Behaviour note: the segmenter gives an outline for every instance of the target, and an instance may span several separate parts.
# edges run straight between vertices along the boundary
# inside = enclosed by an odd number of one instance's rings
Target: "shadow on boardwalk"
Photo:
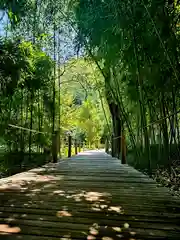
[[[97,152],[91,151],[56,164],[49,164],[42,168],[34,169],[28,172],[18,174],[6,179],[2,179],[0,183],[0,239],[6,240],[11,239],[34,240],[48,239],[51,240],[86,239],[91,240],[95,239],[110,240],[123,239],[121,240],[166,239],[179,239],[180,233],[180,229],[179,225],[180,219],[179,202],[176,198],[171,196],[165,188],[158,187],[156,183],[134,169],[126,165],[121,165],[117,159],[113,159],[109,156],[101,152]]]

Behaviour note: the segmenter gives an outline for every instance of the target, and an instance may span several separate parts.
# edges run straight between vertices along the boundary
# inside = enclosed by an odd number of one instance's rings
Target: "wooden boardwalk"
[[[17,239],[22,240],[67,240],[74,239],[79,240],[84,239],[91,240],[95,239],[108,240],[139,240],[152,239],[156,240],[161,239],[180,239],[180,201],[169,194],[168,190],[162,187],[158,187],[155,182],[136,170],[126,165],[121,165],[119,160],[112,158],[104,153],[95,151],[89,151],[81,154],[56,164],[52,164],[7,178],[0,180],[0,239],[5,240]]]

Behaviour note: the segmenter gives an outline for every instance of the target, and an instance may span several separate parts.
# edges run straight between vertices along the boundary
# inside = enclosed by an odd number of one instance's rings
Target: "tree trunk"
[[[132,30],[132,34],[134,45],[134,55],[136,63],[137,71],[137,87],[139,94],[139,99],[141,118],[142,127],[144,138],[145,150],[148,161],[148,167],[149,173],[151,170],[151,158],[150,153],[149,138],[147,129],[146,124],[147,126],[146,115],[146,110],[144,104],[144,96],[142,86],[142,78],[140,72],[140,64],[138,56],[138,48],[136,38],[136,32],[135,34],[136,26],[136,22],[134,22],[134,25]],[[132,10],[132,13],[134,13],[134,7]]]
[[[162,126],[163,140],[164,156],[165,159],[167,164],[169,165],[170,164],[169,161],[169,141],[168,130],[167,123],[166,114],[165,105],[164,100],[165,102],[164,96],[162,93],[161,102],[161,112],[160,110],[161,115],[161,119],[163,119],[162,122]]]
[[[61,79],[60,64],[60,32],[59,30],[58,37],[58,83],[59,87],[58,85],[59,89],[58,102],[58,107],[59,111],[58,116],[59,114],[59,133],[60,131],[59,138],[59,155],[61,159]]]
[[[78,150],[77,146],[78,148],[77,144],[77,140],[75,138],[74,142],[75,150],[75,155],[77,155],[78,151]]]
[[[59,132],[57,131],[55,131],[54,135],[53,133],[52,142],[52,149],[53,163],[56,163],[57,162],[57,158],[59,146]]]
[[[31,156],[32,148],[31,150],[32,140],[32,133],[31,129],[32,131],[33,119],[33,94],[31,89],[30,98],[30,125],[29,140],[29,160],[31,160]]]
[[[55,88],[56,72],[56,26],[54,22],[54,37],[53,35],[54,43],[54,73],[53,88],[53,102],[52,117],[52,134],[54,134],[55,128]]]
[[[72,142],[72,138],[69,134],[68,139],[68,155],[69,159],[71,156],[71,148]]]
[[[121,158],[122,159],[121,162],[122,164],[126,164],[126,146],[125,135],[122,129],[121,137],[122,135],[121,140],[121,147],[122,151]]]
[[[113,127],[112,148],[112,156],[115,157],[119,158],[120,157],[121,147],[121,121],[119,117],[119,110],[117,105],[113,103],[110,103],[109,106],[112,118]]]
[[[149,126],[149,135],[151,139],[151,144],[153,144],[154,145],[156,141],[155,139],[155,135],[154,124],[153,124]],[[155,119],[153,117],[152,111],[151,102],[148,102],[148,106],[150,119],[150,123],[153,123]]]
[[[41,112],[40,109],[41,111],[40,106],[40,99],[41,101],[40,96],[40,90],[38,90],[38,129],[40,133],[41,131]],[[39,141],[38,148],[38,152],[40,152],[40,140],[41,138],[39,133]]]

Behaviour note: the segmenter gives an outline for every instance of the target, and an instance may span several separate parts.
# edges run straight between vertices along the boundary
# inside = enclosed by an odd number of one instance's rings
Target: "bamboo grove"
[[[134,164],[148,168],[149,170],[159,164],[170,164],[173,158],[177,159],[179,155],[179,50],[179,1],[159,1],[155,0],[147,1],[118,1],[114,0],[110,1],[100,1],[80,0],[72,4],[78,29],[77,39],[79,46],[83,46],[98,66],[104,78],[106,95],[107,100],[112,117],[113,133],[113,139],[114,150],[112,146],[113,155],[118,156],[120,152],[120,137],[122,133],[127,135],[131,149],[136,156],[136,161]]]
[[[77,58],[73,47],[73,43],[70,38],[72,33],[71,28],[66,19],[61,15],[62,4],[56,0],[53,5],[48,1],[26,1],[4,1],[0,6],[2,10],[0,13],[1,18],[0,57],[0,79],[1,83],[0,102],[0,108],[1,112],[0,117],[1,128],[0,143],[1,147],[0,152],[1,156],[0,161],[0,172],[8,174],[18,171],[24,164],[30,168],[34,164],[42,165],[49,160],[48,155],[51,149],[53,134],[56,131],[60,131],[60,136],[59,157],[63,157],[67,156],[67,140],[69,132],[72,136],[74,141],[76,140],[80,147],[83,143],[93,148],[98,146],[101,138],[106,130],[102,106],[102,102],[105,105],[103,96],[99,100],[98,95],[103,93],[103,81],[95,65],[87,63],[82,56]],[[13,168],[18,165],[18,169]],[[99,85],[101,89],[97,89]]]
[[[91,145],[106,142],[110,142],[111,154],[116,157],[121,158],[121,139],[125,137],[127,145],[128,163],[132,164],[138,168],[146,168],[150,172],[159,165],[170,167],[173,160],[179,159],[180,124],[179,77],[180,4],[178,0],[100,0],[79,0],[65,1],[55,0],[51,1],[45,0],[11,1],[3,0],[0,4],[1,13],[2,17],[0,19],[4,29],[1,35],[0,48],[0,57],[1,67],[0,71],[1,91],[0,103],[1,107],[1,137],[11,151],[23,152],[28,151],[30,156],[34,148],[39,152],[43,146],[50,145],[53,132],[59,128],[61,132],[61,143],[62,147],[66,132],[70,131],[75,136]],[[28,129],[29,131],[11,127],[15,125]],[[36,128],[36,132],[31,131]]]

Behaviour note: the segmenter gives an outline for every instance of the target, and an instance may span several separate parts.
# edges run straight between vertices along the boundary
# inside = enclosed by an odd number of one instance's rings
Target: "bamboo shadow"
[[[30,235],[32,240],[42,240],[50,239],[55,240],[59,239],[68,240],[76,239],[99,240],[113,240],[120,239],[124,240],[161,239],[168,239],[168,231],[159,232],[155,225],[149,227],[149,231],[143,230],[143,226],[136,221],[133,216],[127,214],[123,203],[120,205],[113,203],[113,195],[111,190],[103,191],[87,187],[82,187],[75,182],[69,183],[68,176],[56,174],[56,166],[52,164],[47,166],[30,171],[15,177],[13,180],[5,182],[0,188],[0,239],[5,240],[17,239],[26,240]],[[172,239],[179,239],[178,231]]]

